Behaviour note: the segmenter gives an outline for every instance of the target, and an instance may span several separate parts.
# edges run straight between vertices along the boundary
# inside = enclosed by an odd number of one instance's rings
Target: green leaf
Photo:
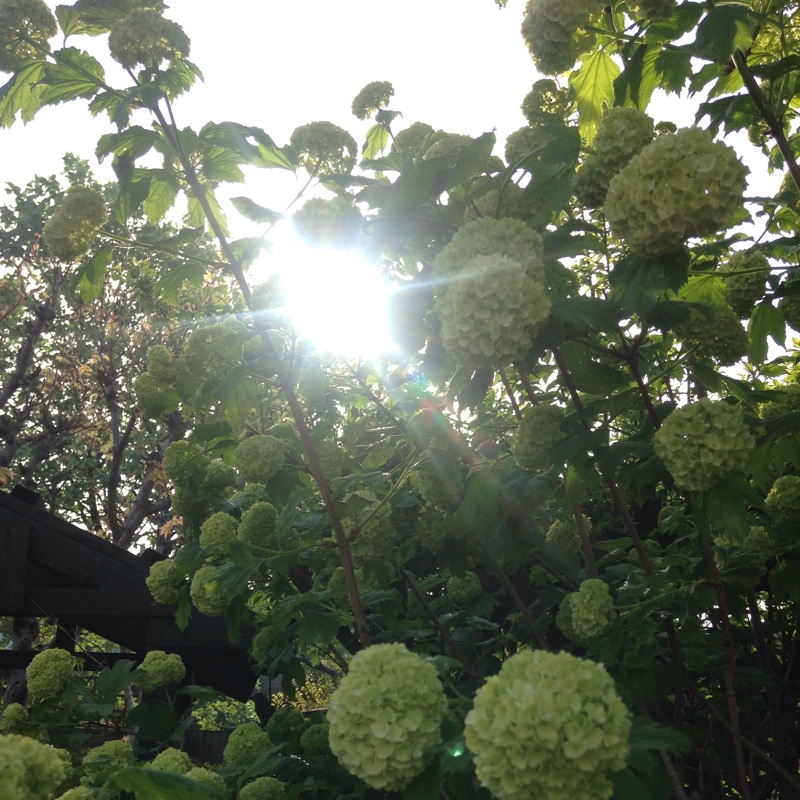
[[[112,154],[119,156],[124,154],[135,160],[151,150],[155,143],[159,140],[160,136],[157,132],[138,126],[133,126],[118,133],[106,134],[100,137],[95,152],[98,160],[102,161],[107,155]]]
[[[727,304],[727,296],[725,280],[719,275],[713,274],[691,275],[688,281],[679,291],[679,297],[691,303],[708,303],[722,305]]]
[[[71,6],[60,5],[56,7],[55,14],[60,28],[65,38],[80,32],[80,20],[81,18],[79,10]]]
[[[180,189],[180,184],[176,175],[167,169],[150,169],[149,173],[150,177],[149,190],[143,206],[148,222],[155,223],[161,220],[173,205]]]
[[[137,800],[163,800],[168,797],[172,800],[224,800],[223,794],[204,784],[175,773],[138,767],[127,767],[113,773],[105,782],[105,787],[135,793]]]
[[[748,359],[753,363],[761,364],[768,358],[768,337],[771,337],[777,346],[784,347],[786,338],[786,324],[781,311],[768,300],[756,306],[751,316],[748,328],[749,341],[748,352]]]
[[[103,87],[105,74],[101,63],[84,51],[77,48],[70,47],[53,52],[55,63],[46,65],[43,77],[40,82],[43,87],[40,97],[43,105],[52,105],[82,97],[91,98]]]
[[[700,531],[709,534],[712,530],[725,532],[727,536],[745,538],[753,521],[747,509],[749,505],[757,505],[762,501],[750,486],[741,472],[734,472],[719,481],[707,491],[695,492],[692,515]]]
[[[687,737],[673,728],[639,717],[634,717],[631,728],[630,743],[631,751],[650,750],[662,750],[673,753],[685,753],[690,751],[691,743]]]
[[[113,258],[114,247],[110,245],[104,245],[92,255],[90,259],[82,264],[76,274],[78,287],[82,302],[88,305],[98,299],[102,293],[107,268]]]
[[[698,54],[709,57],[719,64],[728,62],[736,49],[747,51],[752,41],[755,17],[751,9],[739,4],[718,4],[713,7],[699,24],[694,45]]]
[[[45,62],[35,61],[20,67],[15,74],[0,90],[0,128],[8,128],[14,124],[17,113],[21,112],[23,123],[32,120],[37,112],[41,107],[40,95],[42,90],[38,83],[45,69]]]
[[[263,168],[277,168],[295,171],[297,167],[297,158],[290,147],[279,148],[268,134],[261,129],[253,127],[248,130],[256,143],[257,153],[253,160],[255,166]]]
[[[373,159],[384,151],[389,141],[389,130],[383,125],[377,124],[369,129],[366,136],[366,140],[362,148],[362,154],[365,159]]]
[[[656,257],[648,257],[632,253],[622,258],[614,265],[610,277],[612,289],[612,298],[618,301],[627,310],[645,312],[652,306],[657,298],[668,290],[678,291],[687,280],[690,257],[686,248],[675,252]]]
[[[95,692],[97,700],[103,702],[113,702],[119,694],[129,684],[135,682],[140,672],[136,668],[133,661],[126,659],[119,660],[111,667],[104,668],[97,676],[95,680]]]
[[[240,196],[231,198],[231,202],[238,211],[249,220],[259,223],[267,223],[271,224],[283,219],[283,214],[257,204],[249,198]]]
[[[323,646],[328,645],[337,635],[341,622],[338,614],[319,609],[305,610],[297,629],[298,642],[301,647],[310,647],[316,644]]]
[[[207,187],[203,190],[210,213],[219,226],[223,234],[227,236],[229,233],[226,218],[216,198],[214,191]],[[196,227],[204,227],[206,219],[206,213],[198,198],[194,194],[188,196],[188,209],[191,224]]]
[[[579,116],[580,133],[589,140],[593,138],[603,114],[604,109],[614,104],[614,81],[620,73],[620,69],[604,49],[599,49],[586,58],[578,71],[572,73],[569,81],[576,94],[576,100]]]
[[[614,80],[615,105],[622,106],[632,106],[644,111],[647,107],[653,92],[660,82],[661,76],[657,65],[663,50],[662,46],[650,45],[642,45],[637,47],[626,65],[624,71]]]
[[[177,723],[174,712],[170,706],[164,703],[155,701],[145,701],[128,712],[127,720],[129,724],[139,728],[138,736],[143,740],[165,740],[174,730]]]

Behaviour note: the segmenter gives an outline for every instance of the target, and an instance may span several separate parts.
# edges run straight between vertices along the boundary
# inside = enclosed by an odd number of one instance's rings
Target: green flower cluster
[[[466,606],[478,597],[482,593],[482,588],[480,580],[477,574],[471,571],[464,572],[463,577],[455,576],[450,577],[446,584],[446,589],[447,595],[457,606]]]
[[[185,676],[186,670],[180,655],[157,650],[153,650],[148,653],[138,667],[145,673],[137,679],[137,684],[144,692],[148,692],[171,683],[181,681]]]
[[[179,596],[178,585],[182,579],[180,570],[174,561],[168,559],[155,562],[151,566],[145,582],[151,594],[157,603],[168,605],[177,602]]]
[[[354,562],[360,565],[368,563],[380,563],[387,559],[392,553],[397,533],[396,529],[391,520],[391,505],[387,503],[379,504],[378,498],[371,492],[361,490],[354,493],[371,504],[359,513],[360,519],[367,519],[366,523],[356,522],[350,518],[342,521],[343,528],[346,534],[350,535],[358,523],[358,536],[350,543],[351,551]],[[345,502],[350,497],[346,495]]]
[[[256,435],[245,439],[238,445],[233,454],[234,464],[245,481],[257,483],[265,483],[280,470],[284,462],[284,447],[283,442],[273,436],[265,435]]]
[[[800,331],[800,293],[784,295],[779,301],[778,307],[782,313],[787,324],[796,331]],[[800,290],[800,280],[793,280],[785,283],[782,287],[783,289]]]
[[[433,506],[426,503],[421,509],[416,522],[416,531],[420,544],[429,551],[435,553],[441,550],[448,535],[447,526],[442,512]]]
[[[295,746],[299,745],[299,739],[308,726],[306,719],[300,710],[291,706],[284,706],[277,709],[266,724],[266,730],[272,740],[279,742],[287,742]]]
[[[434,465],[423,465],[413,471],[410,478],[411,484],[420,494],[427,504],[440,511],[451,510],[457,506],[462,496],[464,489],[463,483],[457,476],[439,473]]]
[[[84,772],[82,783],[86,785],[100,785],[109,774],[119,769],[133,765],[135,761],[135,754],[132,746],[127,742],[119,740],[112,740],[91,749],[87,752],[82,761]]]
[[[367,84],[363,87],[353,100],[351,108],[353,115],[360,120],[365,120],[376,111],[387,106],[391,98],[394,94],[394,89],[391,82],[387,81],[375,81]]]
[[[436,307],[442,324],[441,335],[444,348],[474,366],[502,365],[525,356],[530,348],[531,339],[550,314],[550,301],[545,292],[541,237],[520,220],[483,218],[465,224],[435,258],[433,264],[434,276],[443,283],[436,300]]]
[[[748,170],[739,160],[734,150],[721,142],[715,142],[710,132],[697,128],[683,128],[672,134],[661,135],[645,147],[611,180],[605,204],[605,212],[615,234],[626,241],[632,251],[647,255],[657,255],[678,249],[688,237],[710,235],[726,225],[737,208],[741,206]]]
[[[629,9],[633,12],[640,18],[655,20],[662,19],[670,16],[672,12],[677,6],[677,0],[628,0]]]
[[[245,785],[238,793],[238,800],[279,800],[285,796],[285,784],[277,779],[265,776],[257,778],[253,781]]]
[[[712,401],[707,397],[677,409],[668,416],[654,437],[654,447],[678,487],[692,491],[701,491],[709,489],[719,480],[735,469],[743,467],[755,444],[755,439],[738,408],[721,401]]]
[[[727,534],[717,534],[714,538],[715,544],[720,547],[733,547],[766,555],[774,555],[776,548],[767,528],[763,526],[755,525],[750,527],[747,533],[744,537]]]
[[[562,601],[557,618],[557,624],[570,640],[583,644],[590,642],[600,636],[608,623],[613,604],[607,584],[598,579],[588,579],[582,582],[578,592],[569,593]]]
[[[328,481],[335,479],[341,476],[343,472],[345,463],[345,451],[338,441],[334,438],[316,440],[315,445],[316,453],[324,477]]]
[[[360,212],[348,201],[340,197],[335,197],[330,199],[314,198],[307,201],[292,217],[292,224],[305,242],[314,247],[346,247],[352,245],[363,222]]]
[[[726,289],[727,301],[736,313],[743,317],[750,317],[756,302],[763,297],[770,271],[769,262],[763,254],[757,251],[740,251],[732,255],[728,260],[725,266],[731,274],[726,277]]]
[[[166,346],[159,344],[149,347],[146,356],[147,364],[147,371],[158,384],[163,387],[171,386],[177,378],[177,370],[175,366],[172,354]]]
[[[0,734],[21,734],[27,726],[28,722],[28,713],[25,707],[18,703],[11,703],[4,709],[0,718]]]
[[[532,218],[541,206],[541,201],[537,199],[529,200],[521,187],[513,183],[508,183],[504,188],[501,200],[499,189],[493,188],[484,194],[472,200],[465,210],[464,220],[467,222],[484,217],[497,218],[511,217],[523,220]]]
[[[512,448],[513,457],[520,468],[533,471],[544,471],[550,464],[551,451],[554,445],[566,437],[560,426],[565,416],[564,408],[553,405],[539,404],[525,410],[519,422]]]
[[[433,132],[431,144],[425,149],[422,155],[424,160],[428,160],[439,157],[456,155],[461,148],[467,146],[473,141],[471,137],[462,134],[450,133],[441,130]]]
[[[238,765],[250,763],[272,746],[272,742],[268,734],[255,722],[248,722],[239,726],[231,733],[223,752],[224,763],[228,765]]]
[[[51,800],[56,790],[68,778],[68,770],[57,749],[50,745],[41,743],[30,737],[12,734],[0,735],[0,789],[4,800]]]
[[[562,800],[569,797],[586,797],[595,800],[607,800],[613,793],[607,773],[623,769],[629,752],[630,716],[616,692],[612,679],[601,665],[575,657],[566,652],[522,651],[507,659],[498,675],[491,677],[476,694],[474,706],[466,718],[466,744],[474,756],[478,779],[499,800],[516,800],[523,797],[536,797],[542,800]]]
[[[581,543],[580,534],[574,519],[566,520],[556,518],[546,532],[545,537],[546,541],[564,551],[574,553],[579,551],[581,547]]]
[[[321,176],[351,172],[356,163],[358,148],[355,139],[344,129],[328,121],[316,121],[296,128],[290,136],[290,145],[297,155],[299,163],[310,173]]]
[[[765,510],[775,519],[779,521],[790,521],[795,522],[800,521],[800,476],[786,475],[776,479],[765,500]]]
[[[79,786],[67,790],[66,792],[58,796],[55,800],[95,800],[96,796],[94,790],[87,786]]]
[[[26,61],[40,57],[39,46],[49,51],[48,40],[58,32],[56,20],[44,0],[0,0],[0,72],[12,73]]]
[[[217,568],[211,565],[206,565],[199,568],[192,578],[190,586],[190,596],[196,608],[202,613],[212,616],[223,616],[230,605],[232,599],[220,587],[218,581]]]
[[[199,543],[205,553],[212,557],[223,558],[229,555],[232,547],[237,538],[237,532],[239,525],[238,520],[230,514],[223,512],[217,512],[203,522],[200,530]]]
[[[688,319],[676,327],[675,334],[700,358],[710,358],[725,366],[730,366],[740,361],[746,354],[749,341],[748,335],[737,314],[731,307],[713,304],[705,307],[711,311],[710,316],[698,309],[692,309]]]
[[[282,633],[282,629],[275,625],[266,624],[259,628],[253,637],[251,644],[251,653],[254,660],[261,662],[266,659],[270,650],[273,646],[280,638]]]
[[[331,594],[331,598],[336,605],[342,608],[350,608],[350,601],[344,569],[344,568],[338,565],[333,571],[328,581],[327,588]],[[358,568],[355,571],[356,582],[361,595],[373,590],[378,586],[377,581],[373,578],[369,578],[365,576],[362,569]]]
[[[441,742],[440,724],[447,707],[447,701],[434,667],[399,643],[374,645],[356,654],[351,663],[350,670],[330,699],[328,714],[330,748],[342,765],[351,773],[375,789],[400,790],[425,768],[425,749]]]
[[[258,501],[244,512],[238,527],[237,538],[249,546],[256,548],[267,548],[276,531],[278,517],[276,509],[271,503],[264,501]]]
[[[600,208],[604,204],[611,179],[625,167],[631,159],[655,138],[654,122],[652,118],[635,108],[623,107],[612,107],[607,110],[603,116],[593,143],[593,153],[587,157],[576,175],[573,185],[576,196],[581,203],[591,208]]]
[[[52,255],[62,261],[69,262],[74,261],[88,251],[94,239],[96,229],[103,225],[108,217],[104,197],[97,191],[87,186],[75,185],[69,188],[65,196],[43,229],[46,244]]]
[[[222,794],[226,793],[227,789],[224,779],[218,774],[209,769],[201,767],[192,767],[186,774],[187,778],[198,782]]]
[[[330,724],[326,722],[309,726],[302,735],[300,739],[300,746],[303,752],[310,756],[323,756],[330,752],[329,737]]]
[[[793,383],[780,386],[779,393],[776,393],[775,399],[760,405],[759,410],[760,417],[765,418],[774,415],[800,410],[800,385]]]
[[[580,55],[590,49],[595,40],[594,34],[583,30],[590,22],[593,13],[598,12],[598,4],[593,0],[527,0],[521,32],[538,70],[545,75],[558,75],[570,69]]]
[[[535,151],[546,143],[547,139],[542,130],[534,127],[523,127],[514,131],[507,137],[504,149],[504,153],[507,164],[512,165],[516,164],[529,156]]]
[[[162,61],[188,57],[190,50],[190,41],[180,25],[163,17],[158,11],[151,9],[135,9],[126,17],[112,27],[109,36],[109,48],[112,58],[126,68],[132,69],[139,65],[143,66],[158,67]]]
[[[57,696],[64,689],[74,672],[74,658],[68,651],[58,648],[52,648],[43,651],[35,656],[27,667],[26,676],[28,690],[36,699],[45,700]]]
[[[524,98],[521,105],[521,110],[529,125],[533,127],[550,124],[563,124],[563,119],[568,116],[573,102],[569,89],[561,87],[552,79],[546,78],[534,82],[530,91]]]
[[[221,496],[228,489],[235,487],[238,481],[238,475],[234,467],[220,460],[214,460],[209,463],[203,484],[203,488],[211,494]]]
[[[330,390],[330,378],[320,363],[312,363],[303,369],[298,380],[298,387],[308,410],[313,413],[323,404]]]
[[[218,380],[220,376],[230,371],[231,365],[237,362],[242,356],[244,342],[248,335],[247,327],[237,319],[227,319],[221,323],[201,326],[190,333],[183,346],[183,358],[187,368],[196,375],[205,379]]]
[[[395,134],[392,146],[392,152],[399,152],[408,157],[417,158],[421,153],[426,140],[434,131],[433,127],[425,123],[418,121]]]
[[[183,775],[187,774],[193,766],[190,757],[184,752],[172,747],[168,747],[156,756],[147,766],[151,769],[170,772]]]
[[[200,447],[185,440],[178,440],[170,444],[165,451],[162,461],[162,469],[164,473],[175,486],[182,487],[186,480],[192,468],[201,470],[205,472],[208,462]]]

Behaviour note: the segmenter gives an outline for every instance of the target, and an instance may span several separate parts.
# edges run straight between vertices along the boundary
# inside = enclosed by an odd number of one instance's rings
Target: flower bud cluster
[[[214,790],[223,795],[227,792],[227,787],[223,777],[209,769],[201,767],[192,767],[186,774],[187,778],[198,782]]]
[[[787,324],[796,331],[800,331],[800,293],[784,295],[779,301],[778,308],[782,313]],[[784,289],[788,288],[800,290],[800,280],[792,280],[783,285]]]
[[[757,251],[750,252],[742,251],[733,254],[728,260],[725,266],[730,273],[725,279],[727,300],[729,304],[738,315],[744,317],[750,317],[756,302],[763,297],[770,272],[769,262],[763,254]]]
[[[800,476],[792,475],[784,475],[775,481],[765,500],[765,510],[775,519],[779,521],[789,521],[796,522],[800,521]]]
[[[254,660],[260,662],[265,660],[274,644],[279,641],[282,633],[282,629],[276,625],[266,624],[259,628],[252,640],[251,645],[251,653]]]
[[[199,543],[205,553],[214,558],[223,558],[230,554],[231,548],[236,540],[239,523],[236,518],[224,512],[217,512],[203,522],[200,530]]]
[[[327,588],[331,594],[331,598],[338,607],[345,608],[350,608],[350,600],[344,568],[340,566],[334,569],[328,581]],[[377,588],[378,584],[374,578],[365,576],[362,569],[358,568],[354,570],[359,593],[362,595]]]
[[[755,525],[750,527],[747,533],[744,537],[727,533],[717,534],[714,538],[715,544],[720,547],[732,547],[761,554],[765,556],[774,555],[777,549],[767,528],[759,525]]]
[[[611,180],[605,203],[605,212],[615,235],[625,240],[632,251],[647,255],[657,255],[678,249],[689,237],[710,235],[726,225],[737,208],[741,207],[748,169],[739,160],[734,150],[723,143],[714,141],[710,132],[697,128],[683,128],[672,134],[662,135],[646,146]]]
[[[330,724],[326,722],[309,726],[300,738],[300,746],[303,752],[310,756],[323,756],[330,752],[329,739],[329,734]]]
[[[243,513],[236,535],[239,540],[254,548],[268,548],[276,532],[278,516],[275,508],[270,502],[261,501],[254,504]]]
[[[180,570],[174,561],[168,559],[155,562],[151,566],[145,582],[151,594],[157,603],[168,605],[177,602],[179,595],[178,586],[182,579]]]
[[[255,760],[259,755],[267,750],[272,746],[272,742],[268,734],[255,722],[248,722],[239,726],[231,733],[223,752],[223,760],[226,765],[237,765],[246,764]]]
[[[192,763],[190,757],[184,752],[172,747],[168,747],[157,755],[147,766],[151,769],[184,775],[188,773],[192,767]]]
[[[137,683],[143,692],[149,692],[174,682],[180,682],[185,676],[186,670],[181,658],[178,654],[155,650],[148,653],[138,667],[145,673],[137,679]]]
[[[572,104],[569,90],[561,87],[552,79],[546,78],[534,82],[530,91],[523,100],[521,106],[522,112],[530,126],[534,127],[545,124],[563,124],[563,120],[567,116]]]
[[[380,109],[386,107],[394,93],[394,89],[391,82],[387,81],[375,81],[367,84],[363,87],[353,100],[351,108],[353,114],[357,119],[364,120]]]
[[[670,16],[677,4],[677,0],[628,0],[627,4],[632,12],[639,18],[653,20],[663,19]]]
[[[508,165],[514,165],[531,155],[548,141],[547,135],[540,128],[524,127],[514,131],[507,137],[504,150],[505,159]]]
[[[433,260],[434,277],[442,281],[442,289],[436,299],[436,307],[442,324],[441,335],[444,348],[473,366],[502,365],[525,356],[530,348],[531,339],[550,314],[550,301],[545,292],[541,237],[519,220],[483,218],[466,223]]]
[[[69,262],[76,260],[89,250],[94,239],[96,229],[103,225],[108,217],[105,201],[101,193],[87,186],[75,185],[69,188],[64,198],[44,227],[45,242],[52,255],[62,261]]]
[[[285,792],[285,784],[279,780],[272,777],[264,776],[258,778],[242,787],[238,794],[238,800],[279,800],[286,797]]]
[[[358,522],[358,536],[350,543],[351,551],[354,562],[360,565],[371,563],[380,563],[387,559],[392,553],[397,533],[396,529],[391,520],[391,505],[387,503],[379,504],[378,499],[375,495],[367,491],[359,491],[355,494],[368,501],[371,505],[359,512],[359,518],[367,522]],[[354,530],[356,525],[352,519],[345,519],[342,523],[345,533],[349,536]]]
[[[677,409],[668,416],[654,437],[654,447],[678,487],[692,491],[701,491],[709,489],[719,480],[735,469],[742,468],[755,445],[755,439],[738,408],[721,401],[712,401],[707,397]]]
[[[26,679],[29,693],[39,700],[45,700],[57,696],[64,689],[74,672],[74,660],[72,655],[65,650],[58,648],[52,648],[38,653],[32,660],[26,670]]]
[[[190,596],[196,608],[202,613],[212,616],[223,616],[228,608],[232,599],[219,586],[217,571],[216,567],[209,565],[201,566],[194,575],[190,585]]]
[[[554,445],[566,437],[560,426],[565,416],[565,410],[557,405],[538,404],[525,410],[519,423],[512,447],[512,454],[519,468],[535,471],[544,471],[551,464],[551,451]]]
[[[572,592],[566,596],[559,609],[557,624],[569,639],[577,643],[586,644],[600,636],[608,623],[613,604],[607,584],[598,579],[588,579],[582,582],[578,592]]]
[[[353,243],[363,221],[361,214],[351,203],[339,196],[330,199],[314,198],[307,201],[292,217],[292,223],[304,241],[314,247],[345,247]]]
[[[49,8],[43,0],[0,0],[0,72],[12,73],[27,60],[41,57],[38,47],[48,48],[48,40],[58,32],[56,20]]]
[[[273,436],[265,435],[254,435],[241,442],[233,452],[234,464],[245,481],[257,483],[265,483],[280,470],[284,462],[284,447],[283,442]]]
[[[613,793],[607,773],[623,769],[629,752],[630,715],[617,694],[612,679],[601,665],[578,658],[566,652],[521,651],[507,660],[498,674],[490,678],[476,694],[474,706],[466,718],[466,744],[474,756],[478,779],[499,800],[515,800],[526,796],[550,800],[579,797],[607,800]]]
[[[545,537],[546,541],[551,544],[566,552],[576,553],[580,550],[581,546],[580,534],[574,519],[566,520],[556,518],[546,532]]]
[[[461,134],[449,133],[439,130],[434,132],[432,141],[422,154],[422,159],[427,160],[444,156],[453,156],[463,147],[467,146],[473,141],[471,137]]]
[[[710,358],[716,360],[720,365],[729,366],[739,362],[746,354],[749,341],[748,335],[735,311],[727,306],[715,305],[705,306],[711,311],[710,316],[698,309],[692,309],[687,320],[676,327],[675,334],[700,358]]]
[[[237,319],[229,319],[222,323],[201,326],[190,333],[183,346],[183,359],[188,370],[196,376],[207,379],[216,380],[230,371],[232,365],[240,359],[243,351],[243,344],[248,332],[246,326]]]
[[[190,40],[180,25],[163,17],[159,12],[153,9],[135,9],[126,17],[112,27],[109,36],[109,48],[112,58],[125,67],[131,69],[140,66],[158,67],[162,61],[188,57],[190,50]]]
[[[135,761],[135,756],[133,748],[127,741],[113,740],[91,749],[87,752],[82,761],[82,765],[84,769],[84,775],[81,782],[85,785],[100,785],[109,774],[119,769],[133,765]]]
[[[179,440],[170,444],[164,454],[162,461],[162,469],[165,474],[175,486],[182,487],[186,480],[192,468],[201,470],[205,472],[208,462],[200,447],[185,440]]]
[[[0,735],[0,786],[4,800],[51,800],[56,790],[68,778],[68,770],[57,749],[50,745],[41,743],[30,737],[12,734]]]
[[[607,110],[603,116],[593,143],[593,153],[587,157],[576,175],[573,187],[578,200],[584,205],[594,208],[600,208],[604,204],[611,179],[625,167],[631,159],[655,138],[654,122],[652,118],[635,108],[621,107],[612,107]]]
[[[21,734],[27,726],[28,722],[28,713],[24,706],[18,703],[11,703],[4,709],[0,718],[0,734]]]
[[[203,488],[209,493],[214,495],[221,496],[228,489],[235,487],[238,481],[238,475],[234,467],[218,459],[210,462],[208,466],[203,484]]]
[[[467,606],[481,594],[482,590],[480,579],[476,573],[467,570],[462,577],[457,576],[453,576],[449,578],[446,584],[446,588],[447,596],[458,606]]]
[[[464,488],[463,483],[458,477],[451,474],[440,474],[434,466],[423,465],[412,472],[410,481],[412,485],[420,494],[425,502],[437,510],[442,511],[452,510],[459,504]]]
[[[330,699],[328,713],[330,749],[346,769],[373,788],[394,791],[401,790],[426,767],[425,749],[441,742],[440,723],[447,707],[447,701],[434,667],[399,643],[374,645],[358,653],[353,659],[348,673]]]
[[[315,442],[315,448],[322,472],[327,481],[340,477],[343,473],[345,462],[345,452],[343,448],[335,438],[321,439]]]
[[[87,786],[79,786],[67,790],[67,791],[57,797],[56,800],[95,800],[96,795],[93,789]]]
[[[439,552],[443,546],[448,534],[446,522],[441,511],[429,504],[425,504],[420,511],[416,523],[416,531],[420,544],[426,549],[434,553]]]
[[[328,121],[316,121],[296,128],[290,136],[290,145],[297,155],[299,163],[310,173],[321,176],[351,172],[356,163],[358,148],[355,139],[344,129]]]
[[[417,158],[421,152],[426,139],[435,132],[433,127],[423,122],[415,122],[408,127],[396,133],[394,137],[394,141],[392,145],[392,152],[398,151],[406,157]]]
[[[539,71],[547,75],[558,75],[570,69],[580,55],[590,49],[595,40],[594,34],[582,29],[589,24],[593,13],[599,10],[595,0],[528,0],[521,31],[528,48]]]

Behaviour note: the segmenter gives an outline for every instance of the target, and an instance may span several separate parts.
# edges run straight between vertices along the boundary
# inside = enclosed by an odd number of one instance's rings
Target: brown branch
[[[541,647],[546,650],[550,649],[548,643],[541,633],[536,629],[534,621],[525,605],[512,583],[508,575],[500,564],[496,563],[496,570],[507,592],[519,610],[523,619],[533,635]]]
[[[510,402],[516,419],[519,420],[523,417],[509,381],[504,370],[499,368],[499,374]]]

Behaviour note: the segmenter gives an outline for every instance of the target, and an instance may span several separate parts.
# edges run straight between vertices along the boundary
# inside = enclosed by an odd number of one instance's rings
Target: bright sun
[[[296,329],[319,349],[347,358],[373,358],[392,350],[393,345],[389,329],[389,297],[392,291],[376,267],[365,261],[357,252],[332,249],[314,249],[295,241],[282,249],[278,262],[285,289],[285,308]]]

